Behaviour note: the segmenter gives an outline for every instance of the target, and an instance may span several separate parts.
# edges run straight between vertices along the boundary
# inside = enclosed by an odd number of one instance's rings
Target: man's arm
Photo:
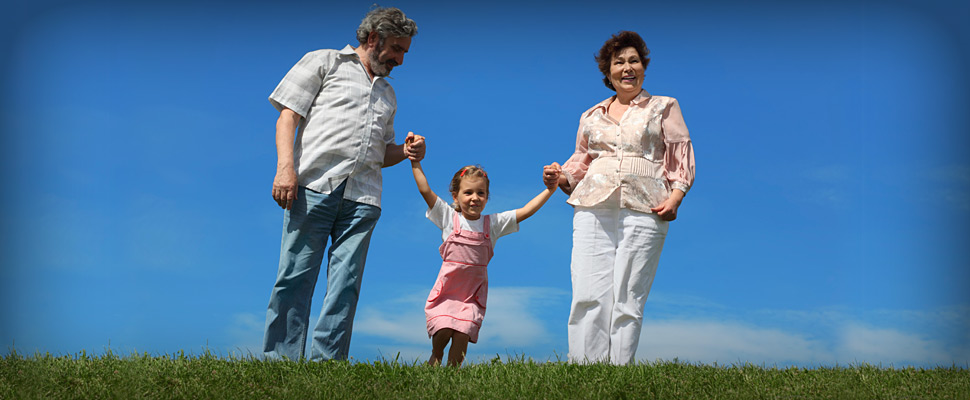
[[[400,145],[387,145],[384,160],[383,167],[389,167],[401,162],[406,158],[415,161],[421,161],[425,154],[425,139],[423,136],[414,134],[413,132],[409,132],[405,140],[405,143]]]
[[[294,165],[293,154],[295,131],[302,117],[291,109],[284,107],[276,124],[276,143],[278,159],[276,175],[273,182],[272,197],[284,209],[289,210],[297,197],[298,180]]]
[[[403,161],[406,157],[404,153],[405,144],[389,144],[388,146],[387,144],[384,160],[382,167],[386,168],[387,167],[395,165]]]

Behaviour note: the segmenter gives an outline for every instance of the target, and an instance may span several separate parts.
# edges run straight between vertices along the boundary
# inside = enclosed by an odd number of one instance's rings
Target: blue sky
[[[602,84],[592,56],[609,35],[623,29],[639,31],[652,51],[644,88],[679,99],[697,152],[697,180],[671,227],[647,308],[638,359],[815,366],[864,362],[898,366],[968,365],[970,354],[970,274],[967,243],[970,236],[970,93],[970,5],[953,2],[742,2],[538,3],[505,1],[459,5],[450,2],[402,1],[381,3],[402,8],[420,27],[404,64],[391,74],[399,105],[396,122],[399,140],[410,130],[429,138],[424,168],[435,191],[447,194],[447,179],[463,164],[482,164],[492,179],[491,213],[519,207],[541,190],[540,166],[570,156],[580,112],[612,94]],[[3,194],[0,282],[0,352],[114,352],[258,354],[266,306],[277,268],[282,213],[269,195],[275,168],[274,127],[277,114],[266,98],[285,73],[307,51],[356,44],[354,30],[372,2],[296,2],[285,6],[256,2],[169,3],[53,2],[10,5],[1,22]],[[470,360],[522,355],[539,360],[565,359],[572,209],[559,192],[517,232],[499,241],[490,268],[490,304],[479,342],[469,347]],[[384,169],[383,214],[372,241],[350,355],[356,360],[428,358],[422,305],[440,266],[437,229],[423,216],[425,206],[405,165]],[[312,307],[318,310],[323,279]]]

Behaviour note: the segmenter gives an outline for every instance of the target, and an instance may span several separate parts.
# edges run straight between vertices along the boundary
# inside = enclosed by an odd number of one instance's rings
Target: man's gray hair
[[[362,21],[357,30],[357,38],[361,44],[366,43],[370,32],[377,32],[381,42],[389,36],[398,37],[412,37],[417,34],[417,27],[415,22],[411,19],[407,18],[403,12],[399,9],[394,7],[384,8],[377,7],[369,12]]]

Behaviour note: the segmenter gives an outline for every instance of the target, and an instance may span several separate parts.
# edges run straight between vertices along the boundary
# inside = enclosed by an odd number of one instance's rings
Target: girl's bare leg
[[[432,337],[432,341],[433,347],[431,356],[428,362],[429,365],[436,366],[441,364],[444,354],[444,349],[450,339],[455,332],[454,330],[447,328],[443,328],[434,333]]]
[[[448,364],[450,366],[458,367],[462,364],[466,354],[467,348],[470,338],[467,334],[455,331],[453,331],[450,350],[449,349]]]

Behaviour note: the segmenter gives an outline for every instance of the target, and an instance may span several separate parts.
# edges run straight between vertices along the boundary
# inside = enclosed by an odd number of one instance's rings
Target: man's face
[[[385,39],[383,43],[378,42],[374,49],[369,54],[369,61],[371,72],[376,76],[387,76],[395,66],[403,64],[404,56],[408,51],[411,43],[411,37],[396,37],[390,36]]]

